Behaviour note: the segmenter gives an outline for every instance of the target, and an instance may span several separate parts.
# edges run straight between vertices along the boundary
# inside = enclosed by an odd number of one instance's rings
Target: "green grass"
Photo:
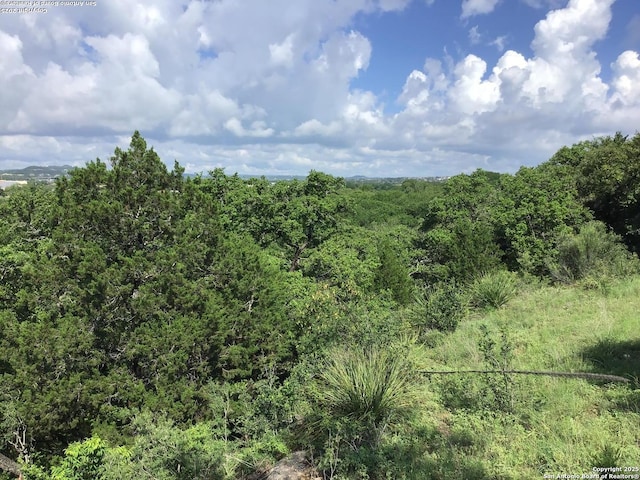
[[[411,340],[401,349],[386,346],[374,351],[336,350],[318,371],[318,405],[332,422],[344,418],[344,425],[360,424],[367,427],[354,432],[363,439],[365,430],[374,434],[369,441],[347,441],[324,452],[326,458],[333,459],[340,478],[395,478],[437,480],[536,479],[548,474],[588,474],[596,466],[636,466],[640,452],[640,276],[623,280],[611,280],[605,290],[586,290],[582,288],[519,285],[518,294],[496,310],[471,310],[453,333],[440,333],[421,347]],[[413,375],[423,371],[490,370],[498,369],[615,374],[631,381],[614,384],[589,379],[495,374]],[[314,425],[344,436],[355,430],[324,422]],[[327,460],[321,465],[325,474],[329,464]]]
[[[424,362],[428,370],[485,369],[487,365],[478,345],[481,335],[481,325],[485,325],[499,345],[501,332],[505,332],[512,346],[512,369],[606,373],[620,375],[631,380],[628,384],[613,384],[568,378],[511,376],[511,389],[516,406],[509,414],[496,411],[487,395],[489,380],[486,375],[431,376],[428,382],[440,400],[438,411],[432,411],[435,445],[427,455],[434,465],[439,465],[440,473],[432,478],[455,478],[456,472],[445,465],[452,457],[478,469],[477,478],[541,478],[546,473],[589,473],[598,462],[610,462],[612,458],[621,466],[637,465],[640,454],[640,307],[640,277],[611,282],[606,291],[586,291],[580,288],[544,287],[522,291],[502,308],[468,318],[460,323],[458,329],[425,354]]]

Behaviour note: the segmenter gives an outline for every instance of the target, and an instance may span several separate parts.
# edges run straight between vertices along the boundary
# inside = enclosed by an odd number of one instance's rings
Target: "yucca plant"
[[[497,271],[481,276],[473,285],[471,290],[472,298],[472,303],[479,308],[500,308],[516,295],[517,291],[517,282],[514,274],[507,271]]]
[[[359,438],[353,440],[353,444],[375,447],[387,427],[401,421],[410,412],[413,401],[412,388],[414,384],[414,374],[409,361],[406,356],[378,348],[366,350],[336,350],[332,352],[319,376],[318,400],[321,408],[333,418],[351,426],[350,430]]]

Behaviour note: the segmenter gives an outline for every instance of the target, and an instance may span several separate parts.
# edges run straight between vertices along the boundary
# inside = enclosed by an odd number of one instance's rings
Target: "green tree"
[[[418,275],[429,283],[445,280],[456,280],[465,283],[488,271],[495,269],[500,263],[502,252],[498,246],[494,222],[494,210],[499,198],[499,191],[492,176],[479,169],[471,175],[461,175],[451,178],[444,184],[442,196],[436,198],[430,203],[428,212],[421,227],[423,236],[419,243],[424,253],[418,264]]]
[[[278,243],[288,248],[290,252],[290,271],[297,270],[305,252],[310,249],[318,246],[336,232],[338,220],[338,215],[344,208],[341,197],[337,192],[344,184],[343,180],[319,172],[311,171],[305,182],[277,183],[272,190],[273,206],[272,215],[269,219],[270,225],[266,225],[266,231],[271,231]]]
[[[331,285],[350,292],[355,295],[373,292],[376,272],[380,265],[378,246],[374,237],[377,234],[363,227],[342,227],[338,232],[309,254],[302,271],[304,275],[312,278],[320,282],[327,282]]]
[[[538,275],[548,275],[547,263],[554,255],[558,240],[560,236],[572,231],[590,218],[589,212],[581,205],[577,197],[577,193],[564,171],[549,165],[542,165],[535,168],[522,167],[515,175],[502,177],[499,205],[494,210],[494,220],[496,227],[496,236],[503,252],[503,260],[510,269],[519,270]]]
[[[378,246],[380,265],[376,271],[375,280],[375,285],[377,289],[381,291],[388,290],[391,294],[393,299],[401,305],[407,305],[413,297],[413,282],[409,274],[408,260],[402,256],[402,252],[398,244],[393,242],[388,238],[383,238]]]
[[[288,367],[295,357],[294,341],[295,337],[295,327],[286,311],[287,297],[286,293],[290,275],[280,270],[277,261],[260,250],[251,238],[230,234],[223,242],[213,270],[213,279],[218,286],[222,300],[222,315],[217,315],[218,331],[216,338],[219,350],[218,368],[223,376],[229,379],[254,376],[265,367],[275,365],[280,372]]]
[[[550,164],[568,167],[572,174],[580,199],[593,211],[595,218],[604,222],[614,230],[634,252],[640,251],[640,202],[640,132],[630,139],[618,132],[612,137],[602,137],[560,149],[550,160]]]
[[[101,477],[100,473],[103,467],[103,460],[108,446],[98,437],[93,437],[81,442],[74,442],[65,449],[65,456],[60,465],[53,467],[51,473],[52,480],[93,480]]]

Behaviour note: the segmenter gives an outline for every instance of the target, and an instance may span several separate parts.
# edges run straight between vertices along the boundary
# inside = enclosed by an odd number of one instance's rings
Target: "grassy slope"
[[[543,474],[588,474],[609,455],[617,466],[640,466],[640,295],[640,278],[634,278],[610,285],[606,292],[573,288],[543,288],[523,292],[502,309],[471,317],[434,349],[428,351],[425,365],[429,370],[443,367],[461,369],[484,369],[483,355],[478,347],[481,324],[486,325],[500,344],[499,330],[503,328],[513,345],[513,369],[576,371],[619,374],[633,379],[629,385],[613,385],[578,379],[514,376],[511,391],[514,406],[511,413],[496,412],[486,398],[487,376],[433,376],[429,382],[444,408],[430,414],[435,426],[432,450],[424,454],[437,464],[445,458],[463,467],[445,467],[433,478],[454,478],[458,475],[474,478],[542,478]]]

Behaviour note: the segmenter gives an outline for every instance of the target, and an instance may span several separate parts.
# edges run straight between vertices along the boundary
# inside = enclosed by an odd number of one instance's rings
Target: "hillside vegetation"
[[[343,180],[314,170],[303,180],[242,179],[215,169],[206,176],[188,177],[176,162],[171,172],[136,131],[127,150],[116,149],[108,164],[98,159],[57,179],[54,185],[11,186],[0,199],[0,452],[19,463],[24,479],[255,479],[293,451],[304,450],[325,479],[513,479],[606,472],[597,468],[630,467],[626,474],[638,474],[640,451],[640,268],[640,135],[605,137],[563,148],[544,164],[509,175],[480,171],[439,182],[407,179],[399,185],[347,183]]]

